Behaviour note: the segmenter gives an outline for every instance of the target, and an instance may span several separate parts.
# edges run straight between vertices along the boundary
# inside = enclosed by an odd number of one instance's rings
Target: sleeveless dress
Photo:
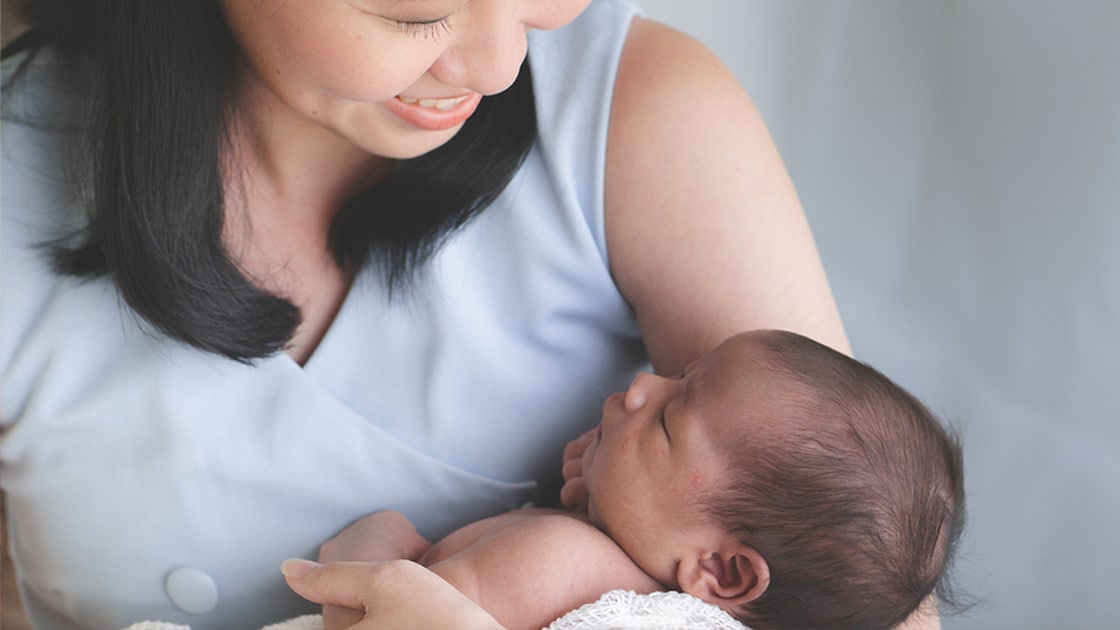
[[[79,225],[73,190],[65,184],[66,133],[21,122],[21,114],[71,107],[47,65],[36,66],[14,94],[5,93],[0,278],[0,483],[6,494],[11,550],[30,617],[38,628],[120,628],[147,618],[216,629],[249,629],[318,609],[288,590],[278,568],[287,556],[316,557],[318,546],[361,515],[387,508],[400,510],[433,540],[473,520],[556,495],[563,445],[599,421],[603,398],[622,388],[647,361],[634,316],[610,277],[604,234],[603,175],[610,104],[620,51],[636,9],[622,0],[595,0],[583,15],[563,29],[528,35],[540,130],[538,143],[500,199],[447,242],[409,299],[389,301],[377,272],[360,273],[322,344],[302,369],[284,353],[246,366],[148,332],[105,278],[87,281],[54,275],[39,244]]]

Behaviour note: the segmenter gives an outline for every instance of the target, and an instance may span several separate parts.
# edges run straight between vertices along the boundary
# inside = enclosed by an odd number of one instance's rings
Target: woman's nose
[[[515,13],[516,3],[498,2],[494,3],[477,3],[481,7],[489,7],[483,12],[475,15],[469,28],[465,28],[462,38],[442,54],[429,71],[440,83],[469,89],[485,95],[496,94],[508,88],[517,77],[527,51],[526,27]]]

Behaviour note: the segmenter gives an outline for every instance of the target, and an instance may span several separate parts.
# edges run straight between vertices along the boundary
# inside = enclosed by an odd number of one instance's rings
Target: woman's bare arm
[[[649,355],[657,372],[670,375],[732,334],[755,328],[782,328],[797,331],[845,352],[851,352],[813,239],[789,176],[754,105],[728,69],[700,44],[671,28],[638,18],[633,25],[622,57],[615,93],[608,144],[605,200],[607,237],[611,269],[622,292],[635,309]]]
[[[940,630],[941,627],[939,614],[936,601],[936,596],[930,595],[926,600],[909,618],[897,627],[897,630]]]

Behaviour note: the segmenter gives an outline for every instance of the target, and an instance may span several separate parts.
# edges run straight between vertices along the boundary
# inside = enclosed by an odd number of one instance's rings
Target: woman
[[[275,574],[282,558],[308,555],[363,514],[390,507],[405,513],[430,540],[480,517],[557,496],[560,446],[595,423],[601,392],[620,390],[644,362],[669,375],[734,332],[755,328],[789,328],[848,352],[847,342],[795,192],[752,104],[724,67],[695,41],[640,17],[623,0],[236,0],[166,3],[26,3],[32,29],[6,61],[3,185],[2,467],[15,559],[30,615],[41,628],[118,627],[148,617],[212,628],[252,628],[310,610]],[[361,523],[328,546],[336,557],[362,558]]]

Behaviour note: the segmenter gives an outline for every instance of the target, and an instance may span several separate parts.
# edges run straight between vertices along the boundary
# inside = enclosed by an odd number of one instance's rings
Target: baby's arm
[[[416,560],[430,549],[431,543],[418,534],[413,524],[402,514],[394,510],[383,510],[364,517],[348,526],[344,531],[322,545],[320,549],[319,562],[344,561],[383,561],[399,559]]]
[[[453,544],[454,549],[437,542],[429,568],[479,604],[507,628],[541,628],[568,611],[595,600],[605,591],[620,588],[646,593],[664,590],[663,586],[648,576],[604,533],[571,513],[549,510],[522,510],[481,521],[453,534],[445,541]]]

